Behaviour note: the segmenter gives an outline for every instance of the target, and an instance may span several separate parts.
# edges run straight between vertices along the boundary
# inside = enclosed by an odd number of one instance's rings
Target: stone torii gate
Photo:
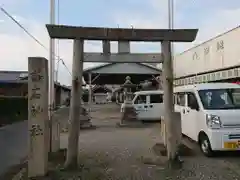
[[[74,39],[73,48],[73,64],[72,91],[70,117],[72,124],[71,123],[69,138],[69,146],[72,146],[74,151],[78,148],[75,142],[79,135],[79,128],[75,122],[79,121],[80,99],[82,92],[81,86],[82,82],[83,63],[88,62],[126,63],[163,63],[163,81],[164,99],[165,111],[164,118],[166,121],[167,139],[168,159],[171,160],[175,158],[176,151],[174,135],[175,128],[173,118],[174,120],[173,87],[173,72],[171,50],[171,42],[191,42],[195,40],[198,30],[199,29],[155,29],[111,28],[89,27],[80,27],[61,25],[46,25],[49,34],[51,38],[66,39]],[[142,53],[130,53],[130,41],[138,41],[161,42],[162,53],[150,53],[146,54]],[[84,53],[84,40],[99,40],[103,42],[103,53]],[[118,41],[118,53],[111,53],[110,46],[110,41]],[[73,154],[76,152],[67,152]]]

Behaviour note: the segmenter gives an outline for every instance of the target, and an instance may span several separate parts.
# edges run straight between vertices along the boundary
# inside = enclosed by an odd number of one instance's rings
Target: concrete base
[[[167,162],[168,167],[171,169],[178,169],[182,168],[182,164],[183,162],[181,158],[180,159],[181,154],[177,153],[179,154],[175,156],[175,159],[168,161]],[[158,143],[153,146],[153,151],[159,156],[167,156],[167,151],[166,146],[162,143]],[[184,153],[184,150],[183,151]]]
[[[89,116],[87,115],[80,115],[80,129],[90,128],[94,128],[94,127]],[[67,123],[61,128],[60,132],[64,133],[68,132],[69,124],[69,122]]]
[[[89,120],[91,119],[84,121],[81,120],[80,123],[80,129],[86,128],[90,128],[93,127],[92,122]]]
[[[107,104],[109,102],[96,102],[96,104]]]
[[[181,114],[178,112],[174,112],[173,115],[174,135],[173,134],[175,143],[175,148],[176,148],[181,144],[182,140],[182,136],[181,121]],[[163,116],[161,118],[161,135],[163,139],[163,143],[166,147],[167,141],[167,131],[166,122]]]
[[[124,124],[138,121],[137,116],[135,109],[131,103],[124,103],[121,108],[122,109],[121,112],[122,113],[121,116],[121,124]]]
[[[116,126],[119,127],[134,128],[145,128],[146,126],[140,121],[129,122],[131,121],[123,123],[119,122],[121,123],[116,123]]]
[[[52,124],[51,134],[52,132],[51,137],[51,152],[57,152],[60,148],[60,125],[58,121],[53,121]]]
[[[192,149],[191,149],[183,143],[179,145],[178,148],[177,154],[180,156],[186,157],[190,156],[194,156],[195,154],[194,150]],[[167,156],[167,150],[166,146],[162,143],[156,143],[152,148],[156,155],[161,156]]]

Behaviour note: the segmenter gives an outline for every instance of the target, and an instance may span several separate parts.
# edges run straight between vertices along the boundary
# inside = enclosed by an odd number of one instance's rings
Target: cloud
[[[183,4],[182,0],[175,1],[174,16],[174,28],[197,28],[199,29],[196,40],[191,43],[175,43],[174,49],[174,53],[177,54],[195,46],[216,36],[230,30],[235,27],[239,26],[239,20],[235,17],[240,17],[240,7],[236,5],[237,6],[227,6],[225,5],[221,7],[219,6],[215,7],[210,1],[208,6],[205,2],[199,1],[185,0]],[[138,28],[168,28],[168,21],[167,0],[160,1],[158,0],[150,0],[151,11],[147,12],[141,11],[132,13],[131,11],[127,11],[123,12],[120,11],[116,12],[114,18],[116,23],[124,27],[128,27],[132,26]],[[157,51],[160,52],[159,44],[153,44],[148,43],[147,46],[151,46],[151,50],[155,52]],[[135,43],[135,47],[140,45]],[[145,50],[142,46],[141,50]],[[146,45],[141,45],[145,47],[146,50]],[[157,66],[161,68],[161,65]],[[206,9],[205,7],[209,7]]]
[[[192,0],[192,5],[189,0],[185,0],[182,4],[183,0],[179,0],[175,2],[174,18],[175,24],[175,28],[198,28],[199,30],[196,40],[192,43],[180,43],[176,44],[175,49],[176,53],[181,52],[196,45],[214,37],[231,29],[239,26],[239,22],[237,18],[240,14],[240,8],[233,7],[224,9],[225,8],[219,8],[209,7],[208,10],[199,10],[204,5],[198,1],[197,3],[198,7],[196,7]],[[167,0],[162,1],[156,0],[150,0],[151,8],[152,6],[151,12],[136,12],[126,11],[122,12],[120,11],[116,12],[113,17],[116,23],[124,27],[128,27],[132,26],[138,28],[168,28],[167,4]],[[155,51],[159,45],[156,44],[152,46]],[[193,14],[189,14],[194,10]]]
[[[5,19],[1,21],[0,26],[0,39],[1,68],[3,70],[27,70],[27,61],[28,57],[33,56],[41,56],[49,59],[49,37],[46,29],[44,24],[40,22],[36,21],[32,19],[26,19],[20,16],[14,16],[27,30],[32,35],[44,45],[44,48],[32,38],[19,27],[11,21]],[[71,74],[72,68],[72,60],[73,44],[71,40],[60,40],[59,43],[56,41],[56,54],[58,50],[57,45],[59,44],[60,56],[64,61],[66,67],[60,62],[58,76],[61,83],[69,85],[71,81],[71,75],[69,74],[69,70]],[[85,42],[85,51],[89,51],[92,52],[101,50],[100,43],[96,42]],[[93,66],[93,64],[86,63],[85,67]],[[57,58],[56,63],[55,68],[57,68]]]
[[[1,60],[1,70],[27,70],[27,61],[28,57],[33,56],[41,56],[49,59],[49,51],[44,48],[45,47],[49,50],[49,36],[45,27],[44,23],[36,21],[37,20],[22,17],[18,15],[12,15],[17,20],[38,40],[45,46],[43,47],[33,39],[19,27],[6,17],[1,21],[0,26],[0,46],[5,48],[0,48]],[[73,44],[71,40],[59,40],[59,42],[56,39],[56,54],[58,51],[57,47],[59,43],[60,56],[63,59],[66,66],[65,67],[62,63],[58,66],[56,59],[55,69],[59,66],[58,73],[58,79],[62,84],[70,85],[71,81],[71,75],[68,73],[72,71],[72,66]],[[101,42],[91,41],[86,41],[84,48],[86,52],[102,52]],[[111,46],[112,52],[117,52],[117,43],[112,41]],[[85,63],[84,68],[95,66],[102,63]],[[138,48],[133,48],[136,52]]]
[[[181,43],[176,45],[176,52],[180,52],[197,44],[215,36],[239,25],[236,17],[240,17],[240,8],[233,7],[229,8],[216,8],[212,10],[206,10],[199,0],[196,4],[191,0],[185,0],[183,4],[183,0],[178,0],[175,4],[175,27],[180,28],[199,28],[199,32],[196,40],[192,43]],[[27,70],[27,58],[30,56],[43,56],[47,58],[49,57],[49,52],[42,47],[31,38],[21,29],[8,18],[1,14],[0,17],[0,39],[1,69],[8,70]],[[112,22],[111,24],[117,28],[117,24],[121,27],[148,28],[166,28],[168,23],[167,20],[167,0],[162,1],[156,0],[149,0],[145,11],[142,9],[132,11],[126,8],[124,9],[115,9],[111,12]],[[45,27],[45,23],[37,18],[29,18],[17,13],[13,15],[33,35],[43,43],[49,49],[49,38]],[[69,70],[71,71],[72,67],[72,41],[60,40],[60,54]],[[131,50],[134,52],[158,52],[161,50],[160,43],[131,43]],[[71,83],[71,77],[69,74],[67,69],[60,63],[58,76],[61,83],[68,85]],[[101,51],[101,42],[87,42],[85,46],[85,51]],[[18,8],[15,6],[23,6],[24,3],[21,4],[19,0],[3,0],[1,1],[11,9]],[[112,42],[112,52],[117,52],[117,46],[116,42]],[[96,65],[91,63],[86,63],[84,67],[88,67]],[[21,0],[26,3],[28,0]]]
[[[196,42],[202,42],[206,40],[214,37],[220,34],[238,26],[239,26],[239,22],[236,17],[238,17],[240,14],[240,8],[236,9],[230,9],[232,10],[226,9],[221,9],[217,11],[216,12],[216,13],[211,16],[205,21],[204,21],[200,24],[198,37],[197,38]]]

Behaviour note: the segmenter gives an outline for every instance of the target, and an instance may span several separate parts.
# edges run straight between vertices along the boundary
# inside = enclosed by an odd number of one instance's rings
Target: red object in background
[[[240,86],[240,81],[237,81],[232,83],[236,84],[239,84]]]

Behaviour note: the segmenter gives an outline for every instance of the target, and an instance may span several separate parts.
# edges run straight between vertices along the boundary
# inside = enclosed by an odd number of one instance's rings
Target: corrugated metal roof
[[[0,81],[17,81],[23,79],[27,74],[28,76],[28,71],[0,71]]]
[[[28,83],[27,76],[28,78],[28,71],[0,71],[0,83]],[[55,81],[55,85],[60,86],[60,87],[65,89],[67,90],[71,90],[71,87],[70,87],[63,85],[59,84],[61,83],[56,83]]]
[[[83,74],[85,74],[89,72],[95,71],[109,66],[113,66],[117,64],[129,64],[127,63],[104,63],[106,64],[102,64],[97,66],[87,68],[83,70]],[[156,71],[157,71],[161,72],[162,70],[158,68],[157,67],[152,65],[148,63],[131,63],[134,64],[138,64],[138,65],[147,67]],[[117,71],[116,74],[118,74]]]

